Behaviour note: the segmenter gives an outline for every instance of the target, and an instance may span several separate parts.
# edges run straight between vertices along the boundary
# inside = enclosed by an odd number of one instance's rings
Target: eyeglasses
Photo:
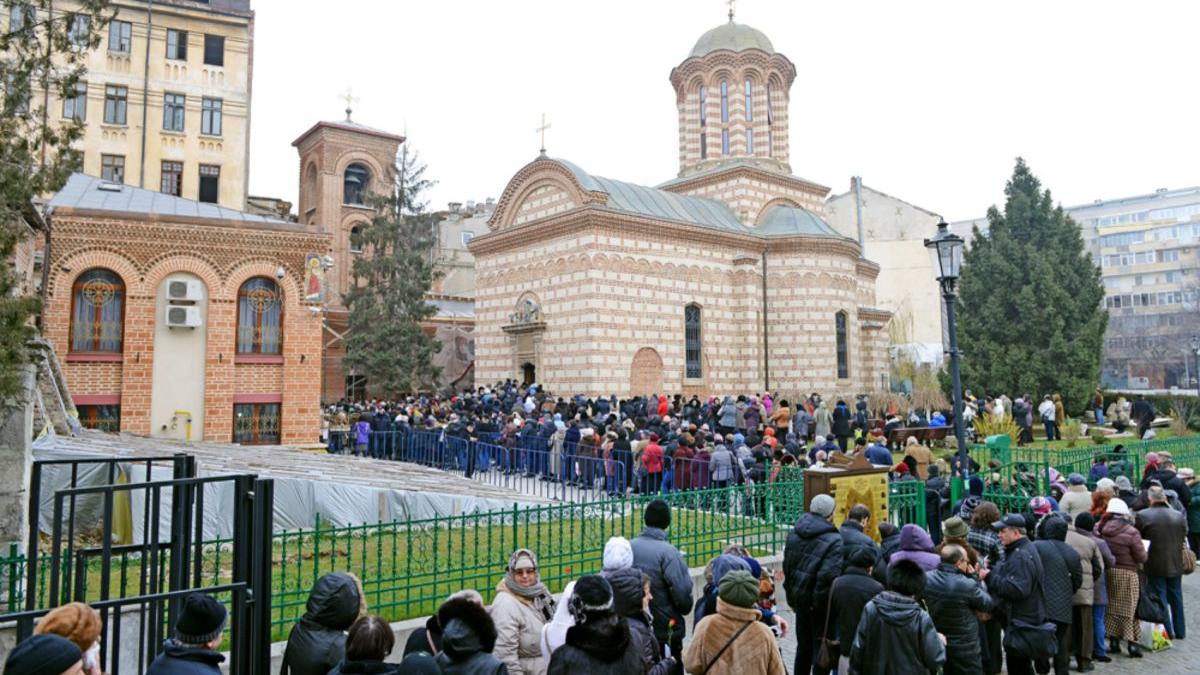
[[[538,571],[536,567],[530,568],[523,568],[515,570],[513,574],[519,575],[534,574]]]

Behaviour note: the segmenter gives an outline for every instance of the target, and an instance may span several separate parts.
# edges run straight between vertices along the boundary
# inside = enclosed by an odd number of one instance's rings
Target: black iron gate
[[[270,656],[271,567],[273,508],[273,481],[251,475],[197,476],[194,457],[182,455],[132,459],[71,459],[35,461],[31,477],[30,526],[22,612],[0,616],[0,621],[16,621],[19,641],[31,635],[35,621],[55,607],[74,601],[87,602],[101,614],[100,660],[103,673],[144,673],[170,634],[185,597],[194,592],[210,593],[228,608],[227,633],[221,649],[228,651],[230,672],[236,675],[268,675]],[[51,509],[43,508],[46,478],[56,481]],[[50,509],[49,523],[42,514]]]

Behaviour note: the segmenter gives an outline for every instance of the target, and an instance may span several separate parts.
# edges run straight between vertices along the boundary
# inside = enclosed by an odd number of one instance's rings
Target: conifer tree
[[[350,313],[345,363],[366,377],[369,389],[375,394],[390,397],[432,387],[439,372],[432,360],[439,349],[437,339],[422,330],[421,322],[436,314],[436,309],[424,300],[435,276],[430,253],[434,245],[434,216],[426,211],[421,194],[434,183],[424,177],[426,169],[415,152],[410,155],[406,143],[397,157],[391,195],[371,195],[366,202],[377,210],[373,220],[353,235],[355,248],[363,252],[353,261],[351,287],[343,297]]]
[[[49,0],[11,0],[2,4],[5,22],[0,38],[0,89],[4,93],[0,108],[0,263],[9,261],[20,243],[31,233],[28,223],[38,220],[33,199],[55,193],[79,166],[81,155],[72,145],[82,138],[84,125],[80,120],[62,120],[50,106],[61,106],[64,99],[73,95],[86,74],[86,58],[100,43],[112,14],[109,0],[80,0],[66,13]],[[39,307],[36,299],[19,293],[18,280],[9,264],[0,264],[0,401],[19,395],[22,387],[21,366],[31,359],[29,340],[35,335],[31,322]]]
[[[971,246],[964,256],[958,300],[958,322],[964,388],[990,394],[1033,395],[1035,405],[1042,395],[1060,393],[1069,414],[1082,412],[1099,381],[1103,338],[1109,316],[1102,305],[1104,294],[1099,268],[1085,250],[1078,225],[1053,200],[1020,157],[1006,186],[1004,212],[993,206],[988,210],[988,232],[974,229]]]

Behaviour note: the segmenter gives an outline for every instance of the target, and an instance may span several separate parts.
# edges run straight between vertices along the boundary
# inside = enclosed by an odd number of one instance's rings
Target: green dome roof
[[[690,57],[701,57],[718,50],[725,49],[737,52],[752,49],[758,49],[770,54],[774,53],[773,45],[763,32],[746,25],[730,21],[704,33],[698,40],[690,53]]]

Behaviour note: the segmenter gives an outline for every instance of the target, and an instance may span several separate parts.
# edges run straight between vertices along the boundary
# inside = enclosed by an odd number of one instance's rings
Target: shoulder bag
[[[1183,558],[1182,573],[1185,575],[1190,575],[1196,570],[1197,560],[1195,553],[1188,547],[1186,541],[1183,546]]]
[[[835,579],[830,589],[827,602],[827,611],[820,643],[815,659],[818,669],[831,672],[837,670],[840,657],[840,639],[832,639],[828,636],[830,611],[833,603],[833,594],[839,579]]]
[[[727,642],[708,663],[700,675],[706,675],[719,660],[728,649],[736,640],[751,624],[755,623],[755,621],[748,621],[737,631],[735,632]]]

